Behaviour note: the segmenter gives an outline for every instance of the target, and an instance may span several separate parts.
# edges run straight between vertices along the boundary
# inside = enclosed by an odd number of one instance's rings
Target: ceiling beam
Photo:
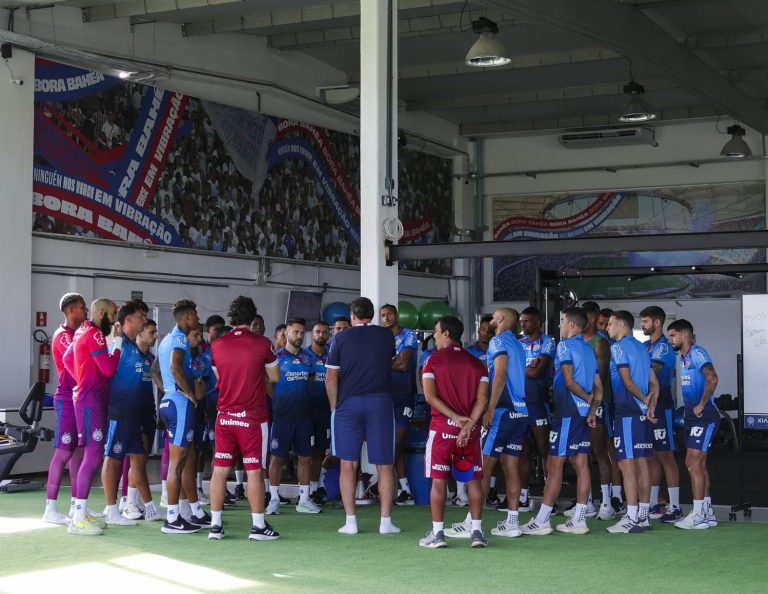
[[[768,134],[768,112],[759,102],[749,98],[729,81],[692,53],[690,49],[678,43],[644,14],[631,6],[616,3],[612,0],[494,0],[495,4],[519,13],[528,18],[585,36],[599,41],[599,43],[638,60],[643,60],[654,65],[660,73],[678,86],[693,94],[763,134]]]
[[[243,0],[128,0],[130,1],[83,7],[80,12],[84,23],[108,19],[151,15],[209,6],[213,6],[238,2]]]
[[[693,49],[711,49],[716,48],[768,43],[768,28],[759,28],[761,29],[740,30],[700,36],[691,36],[686,38],[684,42],[687,47]]]

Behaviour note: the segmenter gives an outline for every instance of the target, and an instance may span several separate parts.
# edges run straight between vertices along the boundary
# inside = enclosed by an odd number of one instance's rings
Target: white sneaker
[[[510,521],[508,517],[506,520],[498,522],[497,527],[491,530],[491,535],[496,536],[502,536],[512,538],[518,537],[522,535],[518,522]]]
[[[317,514],[322,512],[321,507],[316,504],[309,499],[305,501],[299,501],[295,508],[298,513],[302,513]]]
[[[210,500],[208,496],[206,496],[202,489],[198,489],[197,494],[198,502],[202,504],[202,505],[206,505],[210,504]]]
[[[70,525],[70,518],[66,515],[62,514],[55,510],[46,508],[46,509],[42,518],[43,522],[59,525]]]
[[[595,517],[598,515],[598,511],[592,502],[589,502],[586,507],[585,517]],[[569,518],[573,517],[576,507],[573,507],[565,510],[563,513],[564,516]]]
[[[709,527],[715,527],[719,524],[712,508],[708,508],[704,515],[704,518]]]
[[[270,499],[270,501],[266,508],[266,515],[280,515],[280,504],[279,499]]]
[[[107,526],[135,526],[139,523],[135,520],[129,519],[119,514],[112,516],[107,516],[106,521]]]
[[[99,535],[103,534],[103,530],[94,524],[86,520],[79,520],[71,523],[67,528],[67,533],[71,535]]]
[[[547,535],[551,534],[553,530],[549,521],[545,523],[539,523],[535,517],[521,527],[521,533],[524,535],[535,535],[533,536]]]
[[[453,501],[451,505],[458,507],[466,507],[470,504],[469,503],[468,499],[464,499],[460,497],[456,496]]]
[[[127,503],[120,512],[126,518],[130,520],[138,520],[142,518],[142,513],[137,506],[133,503]]]
[[[106,507],[104,513],[99,513],[94,511],[87,507],[86,510],[86,515],[89,516],[96,518],[105,518],[106,516]]]
[[[465,521],[453,524],[452,527],[444,530],[444,536],[451,538],[471,539],[471,521],[465,520]]]
[[[120,499],[118,506],[118,511],[122,514],[127,506],[128,505],[128,501],[127,496],[122,496]]]
[[[599,510],[597,514],[597,520],[610,520],[615,517],[615,513],[612,506],[609,504],[601,504]]]
[[[693,529],[706,529],[710,527],[704,515],[698,514],[693,511],[691,511],[686,517],[678,521],[674,525],[675,527],[688,530]]]
[[[590,530],[586,523],[581,523],[575,522],[572,518],[566,522],[556,525],[556,530],[564,533],[579,534],[587,534]]]
[[[641,528],[646,531],[651,530],[653,527],[649,516],[644,517],[646,518],[640,519],[639,518],[638,523]]]
[[[645,531],[640,527],[639,523],[631,519],[628,515],[624,515],[619,522],[605,529],[610,533],[642,533]]]

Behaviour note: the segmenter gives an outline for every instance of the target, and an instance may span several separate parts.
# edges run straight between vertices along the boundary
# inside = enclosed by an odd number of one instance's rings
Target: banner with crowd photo
[[[359,265],[360,231],[359,138],[302,122],[276,118],[38,58],[36,66],[34,177],[33,194],[34,230],[107,239],[249,255],[300,259],[328,263]],[[405,242],[448,241],[452,222],[451,160],[407,150],[400,154],[398,187]],[[451,269],[447,261],[403,262],[402,267],[447,275]]]
[[[632,190],[628,191],[497,197],[493,203],[494,240],[555,239],[586,237],[763,230],[766,222],[765,186],[762,181],[724,184]],[[596,268],[612,268],[756,263],[764,261],[765,251],[754,249],[732,249],[707,251],[653,252],[653,242],[649,240],[648,251],[589,255],[568,255],[533,257],[497,257],[493,261],[494,301],[527,301],[536,282],[537,269],[557,271]],[[660,297],[727,297],[766,291],[765,273],[746,273],[739,277],[711,274],[695,275],[616,277],[568,279],[567,284],[582,299],[618,299]]]

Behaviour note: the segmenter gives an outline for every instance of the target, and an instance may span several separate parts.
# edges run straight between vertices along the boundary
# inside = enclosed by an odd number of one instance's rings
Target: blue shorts
[[[194,443],[195,433],[194,429],[195,425],[195,409],[190,400],[183,396],[171,395],[163,398],[159,407],[159,415],[165,426],[167,431],[170,444],[184,448],[188,448]]]
[[[528,426],[532,428],[535,427],[543,427],[549,425],[551,422],[549,407],[546,403],[542,402],[527,403],[528,415]]]
[[[674,436],[673,409],[661,409],[656,411],[658,422],[653,428],[653,436],[654,450],[663,452],[668,451],[674,451],[675,447]]]
[[[145,454],[142,436],[140,421],[138,417],[133,418],[113,419],[108,419],[108,431],[104,449],[104,455],[117,460],[122,461],[126,455],[137,454]]]
[[[524,439],[528,431],[528,417],[504,408],[495,410],[494,419],[486,435],[484,437],[482,455],[497,458],[502,454],[519,457],[522,453]]]
[[[54,442],[54,448],[70,451],[74,451],[78,445],[78,436],[77,425],[75,415],[74,405],[71,399],[56,399],[54,402],[56,417],[56,422]]]
[[[324,451],[330,447],[331,437],[331,414],[330,409],[321,409],[317,410],[313,409],[311,415],[313,427],[314,443],[314,449]]]
[[[719,424],[718,422],[702,420],[690,420],[686,419],[684,428],[686,439],[686,448],[701,451],[707,453],[715,431]]]
[[[313,445],[314,441],[312,420],[310,418],[298,419],[276,419],[273,420],[270,435],[270,451],[272,455],[279,457],[286,457],[292,447],[294,452],[299,456],[308,457],[313,454]]]
[[[412,418],[415,406],[415,395],[405,397],[401,396],[394,399],[394,416],[396,429],[406,429],[410,428]]]
[[[588,426],[584,417],[565,417],[567,418],[557,419],[553,422],[549,435],[549,456],[565,457],[580,454],[588,454],[591,449],[591,433],[592,429]]]
[[[653,453],[653,435],[651,423],[644,416],[617,416],[614,423],[614,444],[618,460],[651,457]]]
[[[605,426],[608,437],[614,437],[614,430],[613,426],[614,422],[614,416],[611,405],[603,404],[596,409],[596,426]]]
[[[199,401],[195,411],[194,439],[197,451],[202,451],[205,447],[208,441],[208,427],[207,418],[204,401]]]
[[[390,465],[394,463],[394,433],[395,425],[392,400],[389,395],[380,395],[350,396],[341,401],[331,415],[331,449],[333,455],[347,461],[359,461],[363,441],[367,442],[368,459],[371,464]]]

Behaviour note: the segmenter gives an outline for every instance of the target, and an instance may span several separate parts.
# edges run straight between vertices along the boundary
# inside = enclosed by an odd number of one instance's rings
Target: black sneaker
[[[555,504],[552,509],[550,516],[556,516],[561,514],[561,512],[558,505],[556,504]]]
[[[292,501],[288,498],[282,497],[284,496],[279,496],[280,505],[285,505],[292,504]]]
[[[277,540],[279,537],[279,533],[272,528],[266,521],[264,528],[258,528],[255,526],[252,527],[249,537],[249,540],[267,541],[273,540]]]
[[[570,501],[572,502],[566,507],[564,511],[566,512],[575,508],[577,504],[576,500],[575,499]]]
[[[471,532],[471,548],[484,548],[489,546],[488,541],[481,530],[476,530]]]
[[[220,525],[211,525],[209,532],[208,538],[214,540],[222,540],[225,536],[224,528]]]
[[[245,499],[246,497],[244,484],[237,484],[235,488],[234,495],[234,499],[239,500]]]
[[[179,515],[174,522],[169,522],[166,520],[161,530],[162,533],[167,534],[189,534],[198,532],[202,529],[200,526],[190,523],[185,520]]]
[[[379,495],[378,488],[378,483],[376,482],[369,485],[366,490],[366,494],[369,498],[374,499],[378,499]]]
[[[486,504],[490,506],[497,506],[500,502],[495,486],[489,489],[489,491],[486,500]]]
[[[626,513],[626,507],[624,502],[620,498],[616,497],[611,497],[611,505],[613,508],[615,513],[618,515]]]
[[[193,525],[197,526],[201,529],[209,529],[211,526],[211,516],[207,512],[203,511],[203,516],[192,516],[190,523]]]
[[[237,506],[236,500],[233,494],[226,492],[225,495],[223,505],[226,508],[232,508]]]
[[[316,505],[322,505],[326,500],[326,491],[324,487],[319,487],[311,496],[311,498]]]
[[[405,490],[401,490],[396,498],[395,497],[394,503],[401,506],[408,505],[415,505],[415,501],[411,493]]]
[[[531,510],[531,502],[530,497],[526,496],[525,500],[521,499],[519,501],[518,511],[521,512],[530,512]]]
[[[508,510],[507,500],[505,497],[504,501],[499,502],[496,506],[496,510],[502,512],[506,513]]]

